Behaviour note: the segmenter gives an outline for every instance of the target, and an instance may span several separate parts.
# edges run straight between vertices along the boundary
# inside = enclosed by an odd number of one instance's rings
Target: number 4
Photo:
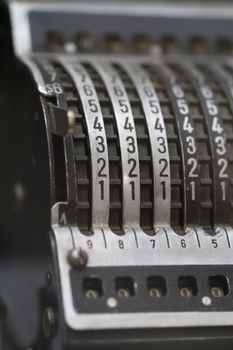
[[[190,122],[188,117],[185,117],[184,119],[183,126],[183,130],[188,131],[190,133],[194,132],[193,131],[193,128]]]
[[[220,134],[224,131],[223,130],[218,120],[218,117],[214,117],[213,120],[212,126],[212,130]]]
[[[133,131],[133,127],[131,123],[130,121],[129,123],[129,117],[126,117],[124,128],[125,130],[129,130],[131,133]]]
[[[155,130],[160,130],[158,131],[163,132],[164,129],[160,122],[159,118],[156,118],[155,123],[155,128],[154,126]]]
[[[93,125],[94,129],[101,131],[99,132],[101,132],[103,128],[101,125],[101,123],[99,121],[98,117],[96,117],[94,123],[94,127]]]

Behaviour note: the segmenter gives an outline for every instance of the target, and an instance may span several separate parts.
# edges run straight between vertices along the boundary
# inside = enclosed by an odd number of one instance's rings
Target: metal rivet
[[[107,299],[107,303],[108,307],[113,308],[117,307],[118,302],[117,301],[114,297],[111,297]]]
[[[202,303],[206,306],[210,306],[212,302],[210,298],[207,296],[206,296],[202,298]]]
[[[88,256],[86,252],[81,248],[80,249],[74,248],[68,254],[68,261],[71,266],[75,268],[83,268],[87,265],[88,261]]]
[[[77,47],[75,43],[73,42],[66,42],[64,45],[64,51],[68,54],[75,54],[77,50]]]
[[[55,336],[57,332],[57,324],[58,326],[57,314],[55,310],[51,307],[47,307],[43,312],[42,319],[42,326],[44,335],[46,338],[50,338]]]

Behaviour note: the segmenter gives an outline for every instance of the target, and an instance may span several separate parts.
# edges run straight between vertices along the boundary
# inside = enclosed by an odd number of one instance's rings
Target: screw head
[[[117,299],[116,299],[113,297],[109,297],[107,300],[107,306],[111,308],[113,308],[117,307],[118,303]]]
[[[202,299],[202,303],[206,306],[210,306],[212,302],[211,300],[212,299],[207,296],[204,296]]]
[[[76,249],[78,248],[73,248],[68,254],[68,261],[71,266],[75,268],[83,268],[87,265],[88,261],[88,255],[82,248]]]
[[[42,325],[43,333],[46,338],[51,338],[55,336],[57,332],[57,324],[58,326],[57,314],[55,310],[51,307],[47,307],[43,312],[42,319]]]

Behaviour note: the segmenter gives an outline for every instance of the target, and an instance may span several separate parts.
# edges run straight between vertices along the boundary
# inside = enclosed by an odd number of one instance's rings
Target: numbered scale
[[[65,317],[69,327],[76,330],[153,327],[233,325],[232,287],[233,279],[233,155],[233,60],[163,58],[81,57],[68,57],[64,56],[46,57],[38,56],[25,61],[32,72],[37,83],[44,114],[48,143],[52,217],[53,245],[55,260],[58,266]]]

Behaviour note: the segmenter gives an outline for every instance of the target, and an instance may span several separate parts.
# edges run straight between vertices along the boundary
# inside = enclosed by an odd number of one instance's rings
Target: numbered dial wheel
[[[225,59],[208,61],[203,58],[198,60],[169,58],[164,59],[163,63],[148,59],[144,62],[140,59],[69,59],[63,58],[48,60],[38,58],[28,62],[37,79],[46,121],[50,157],[51,195],[52,205],[57,204],[58,212],[54,217],[58,225],[68,224],[77,226],[83,235],[92,235],[95,231],[108,229],[121,236],[133,229],[154,236],[161,228],[170,229],[178,234],[185,235],[191,228],[200,227],[209,234],[215,234],[219,228],[232,226],[233,185],[233,61]]]

